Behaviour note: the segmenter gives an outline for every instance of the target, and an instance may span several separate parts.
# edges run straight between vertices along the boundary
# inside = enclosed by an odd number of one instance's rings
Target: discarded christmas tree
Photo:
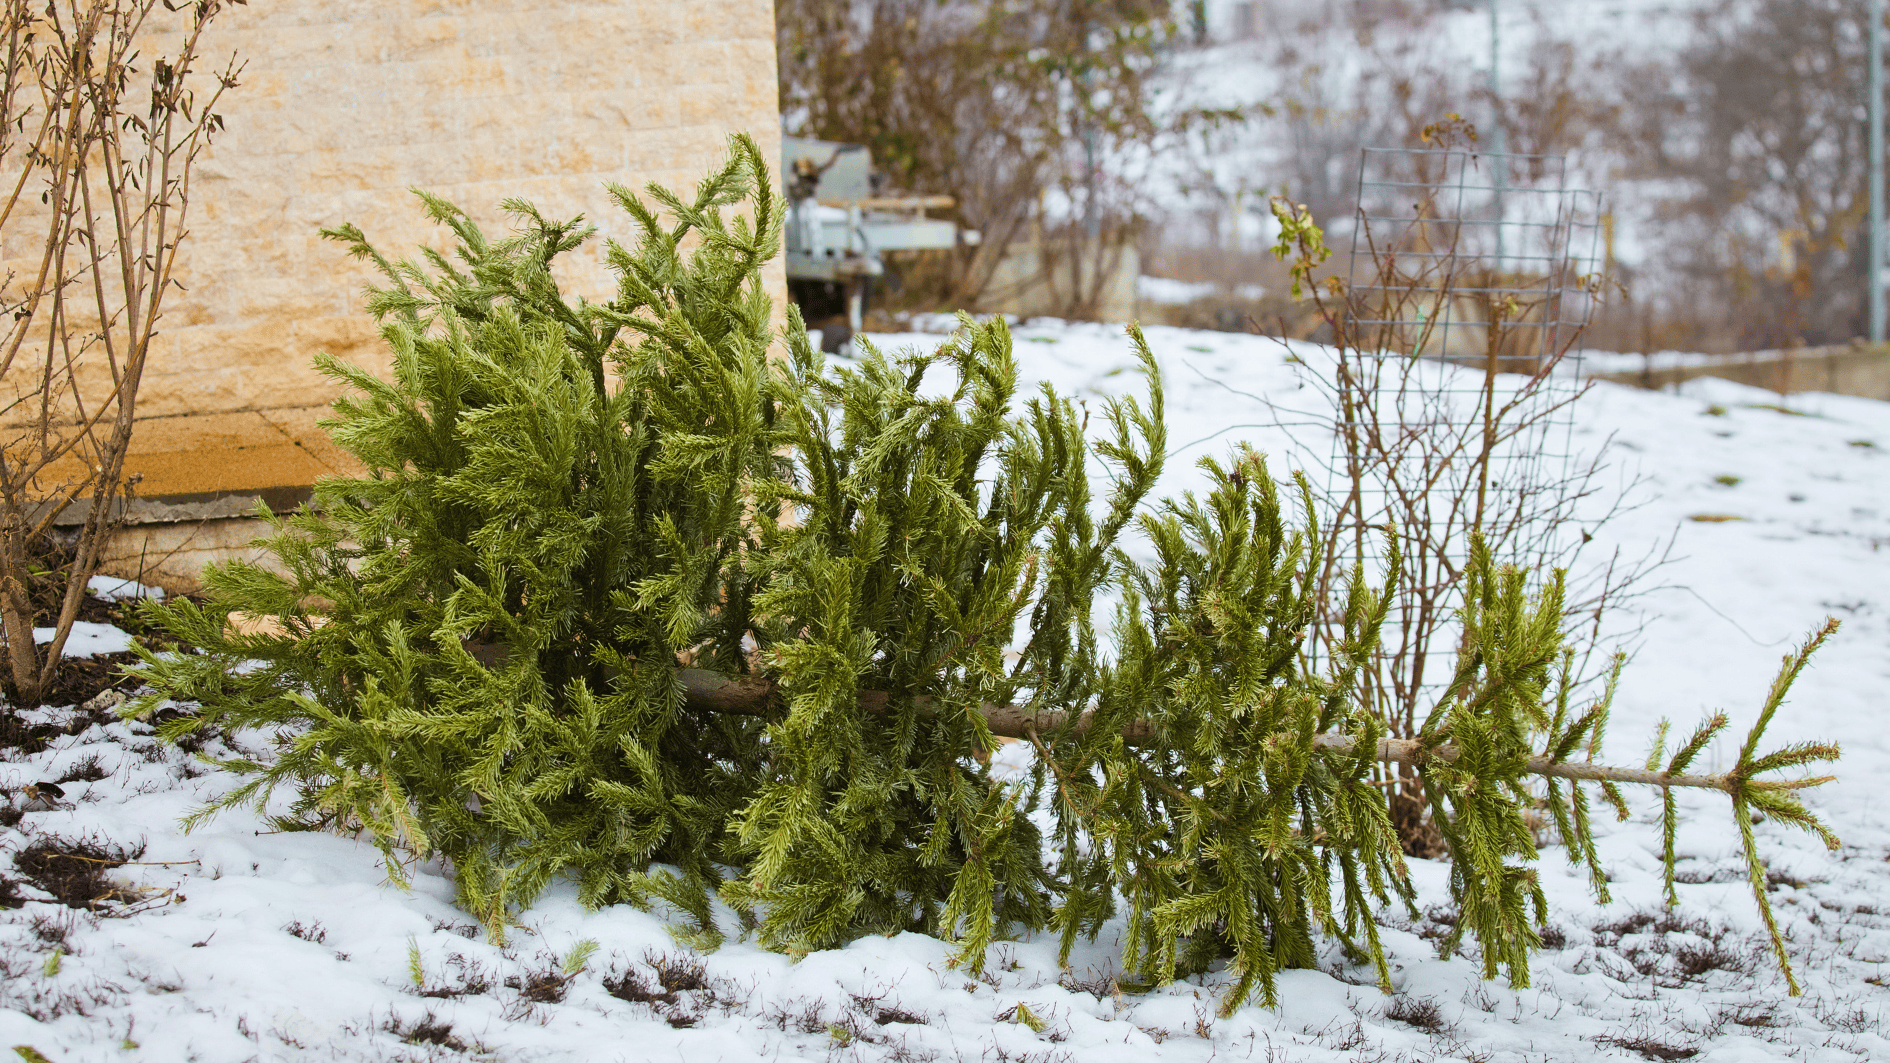
[[[767,947],[801,952],[905,928],[955,939],[973,969],[998,934],[1054,928],[1067,948],[1127,904],[1126,976],[1157,982],[1228,958],[1236,980],[1223,1005],[1274,998],[1274,972],[1312,964],[1319,934],[1384,968],[1375,919],[1410,888],[1373,767],[1389,760],[1416,766],[1453,861],[1452,891],[1489,974],[1524,983],[1543,907],[1524,815],[1537,777],[1570,858],[1587,861],[1601,890],[1581,780],[1717,787],[1730,794],[1755,869],[1750,809],[1823,832],[1789,791],[1819,781],[1758,778],[1837,754],[1820,745],[1757,756],[1756,743],[1820,635],[1788,661],[1733,771],[1712,778],[1681,775],[1706,740],[1696,735],[1660,772],[1594,765],[1607,705],[1570,706],[1557,576],[1500,571],[1480,549],[1455,681],[1416,741],[1386,740],[1353,688],[1387,604],[1355,569],[1334,673],[1311,672],[1299,650],[1312,610],[1316,511],[1302,483],[1289,507],[1257,454],[1208,467],[1213,490],[1143,510],[1165,450],[1159,374],[1137,331],[1149,398],[1109,401],[1101,440],[1087,440],[1079,411],[1048,389],[1019,401],[1006,326],[969,323],[939,351],[828,366],[791,315],[777,359],[759,269],[777,252],[781,207],[757,147],[738,137],[728,163],[687,201],[652,187],[667,222],[622,188],[612,190],[638,230],[634,247],[607,245],[619,290],[604,304],[564,298],[550,266],[592,233],[512,201],[518,235],[492,242],[451,204],[424,201],[458,239],[457,261],[391,262],[352,227],[331,232],[386,276],[368,303],[396,357],[392,384],[329,358],[322,368],[352,388],[329,428],[369,472],[319,483],[313,505],[277,522],[268,544],[283,573],[241,562],[208,571],[209,603],[146,604],[149,620],[202,654],[144,654],[145,713],[166,697],[198,707],[164,734],[215,724],[275,732],[275,756],[223,765],[252,777],[199,816],[290,788],[298,796],[283,826],[367,832],[398,881],[404,861],[439,853],[451,863],[462,902],[495,936],[561,874],[592,904],[666,902],[693,917],[695,941],[720,940],[708,901],[721,895]],[[1038,754],[1027,782],[999,783],[985,764],[999,734],[1029,739]],[[1109,656],[1091,622],[1092,601],[1109,592],[1120,598]],[[1133,524],[1155,544],[1155,563],[1135,565],[1116,546]],[[239,634],[233,612],[276,618],[281,630]],[[1112,467],[1107,495],[1091,496],[1088,463]],[[1046,840],[1028,816],[1048,804],[1057,827]]]

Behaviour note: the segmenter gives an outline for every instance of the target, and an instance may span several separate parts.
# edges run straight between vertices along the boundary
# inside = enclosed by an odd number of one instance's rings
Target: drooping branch
[[[1814,787],[1831,780],[1829,776],[1790,780],[1741,780],[1732,774],[1704,775],[1665,772],[1582,762],[1557,762],[1547,755],[1529,758],[1525,769],[1529,774],[1573,780],[1647,785],[1668,788],[1705,788],[1733,794],[1738,787],[1761,790],[1787,790]],[[678,673],[686,705],[698,711],[764,717],[783,711],[779,688],[772,680],[759,677],[729,677],[704,669],[686,668]],[[1059,712],[1034,713],[1020,706],[985,703],[981,709],[992,735],[1023,740],[1063,727],[1065,716]],[[1461,753],[1448,742],[1427,751],[1420,740],[1384,738],[1378,741],[1375,759],[1398,764],[1454,763]],[[1351,751],[1357,739],[1342,733],[1317,734],[1312,741],[1316,749],[1337,752]],[[862,691],[859,696],[860,707],[870,712],[884,711],[890,699],[883,691]],[[1142,744],[1152,735],[1148,723],[1136,720],[1123,729],[1124,738],[1131,744]],[[1086,712],[1078,719],[1075,731],[1086,732],[1090,713]],[[924,712],[932,699],[921,695],[914,703]]]

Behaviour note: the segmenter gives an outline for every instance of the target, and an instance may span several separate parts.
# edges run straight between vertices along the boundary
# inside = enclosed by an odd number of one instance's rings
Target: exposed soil
[[[16,749],[26,754],[39,753],[52,739],[78,734],[96,724],[104,724],[117,720],[115,706],[125,698],[98,698],[109,690],[128,695],[140,687],[139,681],[120,672],[122,666],[136,662],[136,654],[126,651],[87,657],[71,657],[63,660],[44,704],[54,706],[69,705],[72,712],[63,721],[28,724],[13,712],[0,712],[0,750]]]
[[[98,696],[109,689],[129,693],[138,687],[138,681],[119,672],[120,667],[136,660],[136,655],[128,651],[91,657],[66,658],[58,670],[52,690],[44,703],[50,705],[72,705],[72,711],[63,720],[29,723],[12,711],[0,711],[0,751],[16,750],[29,755],[43,750],[55,739],[81,733],[96,724],[105,724],[118,720],[114,706],[94,703]]]

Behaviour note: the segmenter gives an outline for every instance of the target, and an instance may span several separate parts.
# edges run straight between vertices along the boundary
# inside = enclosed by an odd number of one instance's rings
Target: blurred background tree
[[[982,243],[901,263],[906,308],[978,307],[994,301],[991,283],[1008,248],[1034,245],[1084,253],[1061,309],[1065,316],[1093,316],[1097,280],[1137,250],[1141,273],[1213,287],[1220,301],[1192,318],[1143,302],[1142,318],[1227,328],[1277,328],[1291,316],[1280,266],[1270,261],[1267,195],[1284,192],[1322,221],[1345,223],[1353,211],[1361,146],[1415,146],[1422,127],[1456,111],[1489,133],[1499,116],[1510,152],[1569,155],[1576,181],[1609,192],[1611,269],[1628,293],[1600,309],[1584,345],[1609,349],[1734,351],[1842,342],[1863,332],[1865,5],[1858,0],[1694,0],[1499,4],[1501,94],[1491,93],[1488,0],[1062,0],[781,0],[776,9],[786,131],[867,145],[894,188],[956,196],[958,221],[984,234]]]
[[[981,233],[982,241],[920,265],[915,280],[939,306],[977,308],[1008,249],[1020,242],[1055,248],[1076,260],[1061,298],[1066,316],[1084,316],[1096,303],[1098,282],[1150,214],[1146,165],[1155,152],[1193,127],[1236,115],[1182,106],[1160,76],[1164,55],[1184,42],[1183,11],[1165,0],[782,0],[776,5],[784,130],[793,134],[867,145],[892,190],[947,194],[956,198],[956,221]]]
[[[1648,186],[1657,236],[1652,263],[1674,282],[1671,288],[1644,282],[1647,298],[1662,302],[1663,316],[1687,316],[1682,297],[1694,308],[1686,345],[1749,350],[1841,342],[1864,333],[1866,245],[1865,5],[1847,0],[1734,0],[1698,12],[1693,34],[1670,60],[1648,60],[1620,72],[1624,176]]]

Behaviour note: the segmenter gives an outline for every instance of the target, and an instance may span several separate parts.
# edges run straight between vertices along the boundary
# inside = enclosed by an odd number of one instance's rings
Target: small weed
[[[1869,449],[1873,449],[1878,446],[1874,441],[1866,439],[1856,439],[1847,441],[1847,445],[1853,447]]]
[[[1730,474],[1722,474],[1714,478],[1714,482],[1729,487],[1734,487],[1743,482],[1743,478],[1739,476]]]
[[[531,1003],[561,1003],[568,991],[568,984],[571,979],[554,968],[531,971],[521,976],[512,976],[505,979],[506,987],[519,991],[520,997]]]
[[[1719,1018],[1745,1028],[1774,1028],[1781,1024],[1773,1007],[1767,1006],[1744,1005],[1730,1010],[1721,1012]]]
[[[28,881],[70,908],[97,911],[108,903],[136,901],[136,896],[123,893],[107,880],[105,872],[142,857],[146,848],[142,842],[127,848],[96,837],[74,841],[43,834],[14,856],[15,866]]]
[[[35,915],[31,919],[30,929],[35,938],[45,945],[62,950],[69,954],[77,951],[72,947],[70,936],[76,929],[76,913],[69,911],[57,916]]]
[[[381,1028],[386,1032],[397,1036],[405,1043],[411,1045],[428,1044],[459,1052],[465,1052],[474,1048],[452,1033],[451,1024],[439,1018],[430,1010],[422,1019],[409,1022],[403,1021],[397,1017],[391,1019]]]
[[[1674,960],[1683,979],[1697,978],[1713,970],[1724,970],[1742,973],[1746,968],[1745,959],[1714,942],[1701,945],[1684,945],[1674,951]]]
[[[1703,523],[1719,523],[1744,521],[1748,519],[1742,516],[1727,514],[1692,514],[1687,518],[1692,521]]]
[[[1844,1006],[1838,1001],[1819,1000],[1814,1005],[1813,1011],[1819,1021],[1832,1028],[1847,1033],[1861,1033],[1876,1026],[1870,1015],[1863,1008],[1853,1006],[1839,1010]]]
[[[821,1000],[802,1001],[798,1009],[784,1003],[772,1005],[765,1017],[774,1023],[778,1029],[784,1032],[791,1028],[803,1034],[812,1034],[827,1031],[829,1024],[823,1014],[824,1004]]]
[[[877,1025],[884,1026],[894,1024],[927,1024],[929,1019],[896,1006],[877,1008],[872,1019]]]
[[[434,932],[448,932],[468,940],[476,938],[479,932],[476,926],[469,924],[457,923],[450,920],[431,920]]]
[[[1211,1040],[1213,1036],[1213,1013],[1211,1009],[1203,1005],[1197,1005],[1195,1009],[1195,1019],[1193,1029],[1196,1036],[1204,1040]]]
[[[1702,411],[1705,416],[1722,417],[1726,415],[1728,411],[1723,405],[1713,404],[1708,406]]]
[[[1436,1001],[1431,998],[1413,998],[1400,996],[1393,999],[1385,1008],[1385,1017],[1433,1034],[1437,1034],[1449,1028]]]
[[[988,1051],[992,1054],[988,1057],[999,1063],[1072,1063],[1073,1058],[1067,1051],[1047,1049],[1041,1052],[1023,1052],[1015,1054],[1003,1047],[994,1045]]]
[[[414,991],[417,996],[435,999],[454,999],[465,996],[483,994],[491,988],[492,982],[490,973],[478,962],[458,955],[451,955],[445,965],[454,969],[454,976],[451,982],[443,981],[417,987]]]
[[[296,938],[315,944],[326,944],[326,930],[319,921],[306,925],[297,920],[281,928],[285,931]]]
[[[1766,886],[1769,891],[1774,891],[1781,886],[1789,886],[1795,889],[1802,889],[1809,884],[1810,880],[1794,876],[1782,870],[1774,868],[1767,871],[1765,877]]]
[[[645,954],[644,961],[654,974],[654,985],[632,968],[612,972],[603,979],[604,988],[612,996],[623,1001],[651,1005],[673,1028],[688,1028],[700,1021],[700,1015],[684,1011],[685,999],[678,994],[693,991],[713,991],[704,966],[691,959],[652,952]]]
[[[613,997],[631,1003],[674,1005],[679,1002],[677,996],[647,982],[633,969],[608,974],[603,981],[606,991]]]
[[[577,944],[567,956],[535,971],[507,978],[504,985],[519,991],[522,999],[533,1004],[562,1002],[572,981],[587,968],[589,960],[599,947],[595,941],[586,940]]]
[[[1058,985],[1069,991],[1088,994],[1099,1000],[1107,999],[1118,991],[1115,977],[1107,973],[1099,973],[1092,967],[1084,977],[1078,977],[1073,970],[1066,970],[1059,976]]]
[[[1042,1033],[1047,1025],[1043,1018],[1039,1016],[1024,1003],[1020,1002],[1012,1008],[1007,1010],[996,1017],[998,1021],[1024,1025],[1036,1033]]]
[[[1627,935],[1639,933],[1655,923],[1657,918],[1655,914],[1644,911],[1634,911],[1612,921],[1596,924],[1591,928],[1594,934],[1602,938],[1611,938],[1616,940]]]
[[[1643,1036],[1622,1038],[1602,1037],[1597,1039],[1598,1043],[1635,1052],[1647,1059],[1666,1063],[1690,1059],[1699,1054],[1699,1049],[1671,1046]]]
[[[100,781],[109,778],[110,773],[103,767],[98,754],[89,754],[55,780],[59,784]]]
[[[1682,933],[1692,934],[1704,938],[1717,938],[1718,934],[1707,923],[1700,919],[1688,919],[1673,911],[1663,911],[1651,926],[1653,932],[1661,934]]]
[[[702,964],[692,959],[665,954],[646,953],[645,961],[654,971],[660,984],[666,992],[672,993],[686,991],[707,989],[709,985],[706,970]]]

